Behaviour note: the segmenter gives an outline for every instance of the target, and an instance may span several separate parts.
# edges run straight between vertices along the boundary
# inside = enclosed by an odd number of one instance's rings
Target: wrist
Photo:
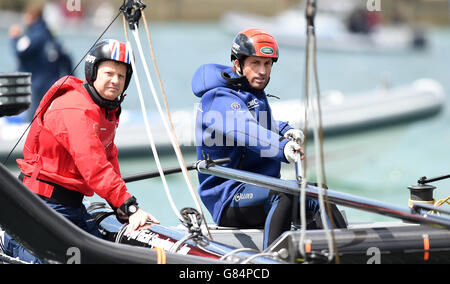
[[[280,130],[280,132],[279,132],[281,136],[285,136],[286,132],[292,129],[294,129],[293,127],[286,123]]]
[[[298,143],[303,144],[304,140],[304,135],[303,131],[302,131],[298,129],[292,129],[294,128],[287,130],[284,136],[287,138],[291,140],[293,140]]]
[[[133,196],[132,196],[121,205],[120,208],[127,216],[130,216],[137,212],[139,209],[139,207],[136,198]]]

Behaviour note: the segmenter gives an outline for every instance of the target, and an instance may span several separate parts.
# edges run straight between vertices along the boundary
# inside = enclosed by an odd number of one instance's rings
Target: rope
[[[316,89],[317,111],[318,127],[314,127],[314,136],[315,138],[319,137],[319,142],[317,147],[316,145],[316,164],[321,166],[316,168],[317,174],[317,179],[319,191],[319,201],[321,213],[322,224],[326,224],[324,227],[327,234],[327,239],[330,250],[329,260],[331,261],[334,253],[336,256],[336,263],[339,263],[339,257],[337,254],[337,250],[333,230],[329,230],[327,221],[326,217],[327,215],[332,229],[334,227],[335,227],[331,210],[327,195],[326,190],[322,185],[326,184],[325,164],[323,150],[323,135],[322,118],[320,98],[320,91],[318,79],[316,56],[316,40],[314,35],[313,38],[313,62],[314,78]],[[326,209],[324,205],[325,205],[326,203]],[[314,34],[314,31],[311,32]]]
[[[210,232],[199,202],[199,200],[189,176],[187,172],[187,168],[177,141],[167,102],[155,58],[151,42],[150,34],[147,26],[147,22],[144,20],[147,36],[149,43],[154,67],[156,71],[161,90],[163,94],[166,112],[169,117],[170,128],[158,98],[156,92],[145,57],[140,39],[137,25],[135,23],[132,32],[132,34],[136,43],[139,54],[141,58],[148,83],[158,111],[175,152],[183,174],[197,208],[201,215],[204,221],[210,238],[212,239],[212,236]],[[165,177],[161,167],[155,145],[152,137],[150,133],[149,138],[152,145],[152,151],[155,157],[155,161],[157,161],[158,170],[163,181],[165,191],[171,205],[172,209],[177,211],[177,217],[181,220],[180,215],[174,203],[169,189],[165,181]],[[144,121],[148,134],[150,129],[144,110],[143,109]],[[140,93],[141,107],[144,103]],[[127,30],[125,27],[125,33],[129,43]],[[145,18],[145,13],[143,13],[143,9],[141,11]],[[140,85],[138,89],[140,90]]]
[[[198,195],[194,188],[193,184],[190,177],[188,173],[186,164],[176,137],[175,130],[166,97],[161,78],[158,66],[157,65],[149,30],[144,10],[141,9],[143,20],[153,64],[159,85],[161,91],[170,129],[170,131],[164,119],[163,120],[166,130],[169,135],[172,145],[177,157],[178,162],[182,171],[183,176],[196,206],[196,207],[200,214],[206,227],[210,240],[212,237],[200,203]],[[161,117],[163,117],[162,111],[159,107]],[[156,97],[157,105],[160,106],[159,102]]]
[[[450,196],[447,197],[443,199],[438,200],[435,204],[435,206],[439,207],[440,206],[444,204],[445,203],[449,204],[450,206]]]
[[[447,197],[443,199],[437,200],[439,201],[434,202],[434,200],[430,202],[433,203],[435,207],[439,207],[446,203],[450,205],[450,196]],[[440,212],[437,210],[432,210],[431,212],[436,214],[439,215],[440,215]]]
[[[130,42],[127,38],[127,45],[131,52],[130,53],[131,58],[130,62],[134,71],[134,78],[137,88],[141,107],[141,111],[143,116],[145,128],[146,129],[147,137],[149,140],[157,168],[163,183],[163,186],[169,201],[171,207],[175,214],[179,220],[183,220],[174,202],[171,194],[160,162],[155,143],[150,127],[146,113],[146,109],[141,87],[135,62],[134,58],[134,54],[131,48]],[[133,34],[136,37],[135,31]]]
[[[317,117],[313,121],[313,132],[315,144],[315,148],[316,170],[318,189],[318,198],[322,222],[327,238],[329,253],[328,258],[330,262],[336,256],[336,263],[339,263],[339,257],[337,251],[333,230],[328,227],[328,223],[327,216],[332,227],[334,227],[333,220],[328,200],[324,191],[323,185],[326,184],[323,150],[323,133],[320,103],[320,92],[318,78],[316,56],[316,41],[314,29],[314,25],[315,3],[308,1],[307,14],[308,25],[307,30],[306,59],[305,86],[305,118],[304,133],[308,134],[308,112],[310,109],[310,99],[311,101],[311,111],[314,115],[316,109]],[[306,231],[305,193],[306,183],[306,178],[301,183],[301,233],[299,246],[301,254],[305,257],[304,243],[304,239]],[[310,75],[311,69],[316,90],[315,95],[315,101],[308,95],[311,91],[310,84]],[[302,176],[306,177],[306,164],[305,160],[304,175]],[[306,154],[306,143],[304,143],[304,150]],[[327,205],[325,211],[325,200]]]
[[[438,208],[446,203],[446,204],[450,205],[450,196],[446,197],[437,201],[433,200],[415,200],[409,199],[408,202],[408,206],[411,208],[415,208],[417,205],[426,209],[429,209],[429,213],[435,214],[439,216],[440,216],[441,211],[443,213],[450,214],[446,211],[438,209]],[[420,205],[420,204],[424,205],[429,204],[428,206],[421,206]]]

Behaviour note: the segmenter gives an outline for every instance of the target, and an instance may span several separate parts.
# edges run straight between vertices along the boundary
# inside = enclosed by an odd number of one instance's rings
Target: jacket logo
[[[239,202],[241,200],[248,199],[252,199],[253,197],[253,193],[239,193],[234,195],[233,199],[235,202]]]
[[[241,108],[240,104],[236,102],[234,102],[231,104],[231,108],[234,110],[240,110]]]
[[[256,98],[247,103],[247,107],[249,110],[259,107],[259,103]]]

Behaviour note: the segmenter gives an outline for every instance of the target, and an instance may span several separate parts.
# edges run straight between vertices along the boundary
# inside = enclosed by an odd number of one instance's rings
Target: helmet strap
[[[243,71],[244,62],[246,58],[246,56],[242,56],[238,59],[239,65],[239,71],[237,67],[236,69],[236,73],[240,76],[244,76]]]
[[[248,85],[248,81],[246,77],[247,76],[240,76],[235,78],[231,78],[230,75],[225,72],[222,72],[221,75],[223,79],[225,79],[227,84],[236,87],[241,87],[245,85]]]
[[[114,110],[118,108],[118,109],[116,113],[116,117],[117,119],[121,112],[121,104],[124,99],[124,95],[122,93],[118,99],[112,101],[108,100],[105,99],[100,96],[94,86],[86,82],[84,83],[83,84],[84,88],[86,89],[95,103],[102,108],[104,108],[108,115],[108,111],[110,111]]]

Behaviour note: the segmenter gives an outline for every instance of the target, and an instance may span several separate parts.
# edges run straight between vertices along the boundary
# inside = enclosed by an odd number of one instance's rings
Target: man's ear
[[[239,60],[235,59],[233,62],[234,66],[236,69],[240,69],[240,67]]]

